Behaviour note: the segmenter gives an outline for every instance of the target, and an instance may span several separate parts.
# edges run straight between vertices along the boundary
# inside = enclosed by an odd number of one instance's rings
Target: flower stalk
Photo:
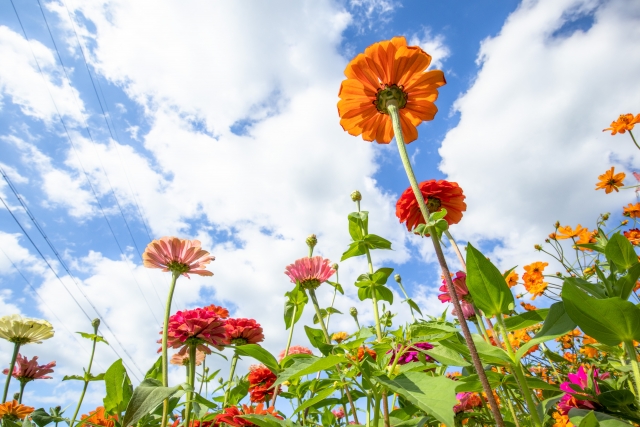
[[[505,425],[494,397],[476,348],[471,336],[470,330],[464,317],[462,309],[455,287],[452,282],[448,266],[434,227],[430,227],[429,231],[433,243],[437,258],[443,273],[462,331],[464,337],[472,358],[474,366],[476,370],[485,393],[492,413],[497,426],[504,427]],[[426,224],[429,222],[429,213],[416,179],[407,153],[400,123],[397,100],[390,100],[387,105],[387,110],[392,120],[393,128],[400,156],[408,178],[415,195]]]
[[[19,351],[21,344],[20,342],[14,342],[14,349],[7,377],[5,384],[3,395],[2,402],[6,402],[10,383],[16,362]],[[22,392],[20,396],[22,398]]]
[[[223,404],[223,408],[225,408],[226,407],[228,403],[231,386],[237,363],[238,359],[239,358],[237,353],[234,353],[233,357],[232,358],[227,388],[225,392],[225,396]],[[274,399],[276,393],[274,391]]]
[[[89,383],[91,378],[91,369],[95,353],[95,350],[98,338],[98,330],[100,323],[100,319],[95,319],[91,322],[94,328],[94,336],[92,339],[92,349],[89,362],[88,367],[85,373],[84,379],[84,383],[82,391],[76,408],[73,416],[70,423],[69,427],[73,427],[81,406]]]
[[[168,335],[168,327],[172,300],[177,280],[181,273],[177,271],[172,271],[172,278],[166,303],[162,339],[162,383],[164,387],[168,387],[168,362],[169,362],[167,349]],[[168,422],[169,403],[169,399],[165,399],[163,402],[163,407],[161,427],[166,427]]]
[[[197,346],[193,344],[189,345],[189,350],[188,383],[191,387],[191,389],[195,389],[195,385],[196,357]],[[186,421],[185,426],[190,426],[191,415],[191,411],[193,396],[193,391],[189,390],[186,394],[185,413],[185,417]]]
[[[630,360],[634,377],[636,389],[636,398],[639,403],[640,401],[640,369],[638,365],[637,356],[636,351],[632,341],[626,341],[624,344]]]

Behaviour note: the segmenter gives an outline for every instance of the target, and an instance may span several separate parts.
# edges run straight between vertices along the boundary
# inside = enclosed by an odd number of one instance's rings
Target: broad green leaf
[[[247,396],[250,384],[246,379],[242,379],[233,387],[232,387],[229,393],[228,401],[227,403],[231,405],[237,405],[241,400]]]
[[[488,316],[496,315],[510,312],[514,306],[514,298],[503,277],[499,270],[480,252],[469,243],[467,246],[466,260],[467,264],[467,272],[466,283],[475,305]]]
[[[381,237],[374,234],[368,234],[361,240],[371,249],[384,249],[391,250],[391,242]]]
[[[307,400],[296,408],[292,414],[293,415],[325,399],[329,396],[335,391],[335,387],[330,387],[321,391],[313,397]]]
[[[605,344],[613,346],[625,341],[640,340],[640,309],[630,302],[617,297],[605,299],[598,299],[591,297],[569,282],[565,282],[562,289],[562,296],[566,312],[576,324],[588,335]]]
[[[549,412],[551,408],[555,408],[556,405],[562,397],[562,393],[561,395],[555,396],[548,398],[541,402],[536,405],[536,409],[541,420],[545,421],[550,418]]]
[[[465,392],[483,392],[483,387],[481,383],[477,374],[473,374],[468,376],[460,377],[457,382],[456,389],[456,393]],[[496,388],[501,385],[503,377],[502,375],[496,372],[490,371],[485,371],[485,374],[491,387],[492,388]]]
[[[375,380],[392,391],[399,394],[418,407],[441,422],[449,426],[455,426],[454,413],[452,409],[458,402],[456,398],[456,382],[442,376],[438,377],[431,377],[419,372],[408,372],[391,379],[385,376],[376,377]]]
[[[392,273],[394,269],[392,268],[386,268],[382,267],[384,268],[380,268],[374,272],[371,278],[372,281],[376,284],[380,285],[384,285],[386,284],[389,277]]]
[[[293,290],[284,294],[287,298],[285,304],[284,317],[286,330],[290,328],[292,324],[296,324],[301,317],[305,307],[308,302],[308,297],[305,291],[297,284],[296,285]],[[295,310],[295,318],[293,318],[294,312]]]
[[[262,363],[273,372],[276,374],[281,370],[277,360],[272,354],[262,347],[256,344],[248,344],[244,345],[240,345],[235,347],[236,353],[240,355],[252,357]]]
[[[550,310],[545,308],[532,311],[528,311],[521,314],[504,319],[505,324],[507,331],[513,331],[525,328],[542,322],[546,317],[549,311]]]
[[[607,295],[604,288],[601,285],[592,283],[580,278],[575,277],[568,277],[563,280],[571,283],[575,286],[587,292],[593,296],[600,299],[607,298]]]
[[[141,382],[139,386],[135,388],[126,410],[122,423],[125,426],[130,426],[135,424],[144,416],[148,414],[156,408],[165,399],[170,397],[183,388],[181,386],[167,387],[163,387],[159,381],[152,379],[146,379]]]
[[[476,334],[472,334],[475,346],[481,359],[487,363],[500,365],[507,366],[513,362],[506,351],[501,348],[492,345],[488,343],[480,336]]]
[[[404,302],[408,303],[410,307],[421,315],[422,315],[422,313],[418,305],[410,298],[409,298],[401,302],[406,303]]]
[[[332,345],[326,343],[326,339],[322,330],[318,329],[312,328],[304,324],[304,328],[310,342],[314,347],[319,349],[324,355],[328,355],[332,351],[333,347]]]
[[[545,319],[542,329],[529,341],[520,347],[516,353],[516,359],[520,360],[529,349],[537,344],[545,342],[563,335],[575,329],[576,323],[570,318],[566,312],[562,302],[558,302],[551,305],[550,310]]]
[[[532,389],[537,389],[555,391],[560,391],[559,386],[554,384],[552,384],[535,377],[525,376],[528,387]],[[509,374],[503,378],[503,383],[510,386],[515,389],[519,389],[519,386],[514,375]]]
[[[344,291],[342,287],[339,283],[330,281],[327,281],[326,283],[332,286],[339,292],[343,295],[344,295]]]
[[[298,359],[289,367],[280,373],[274,387],[276,387],[286,381],[295,379],[300,377],[306,375],[329,369],[340,363],[345,361],[344,357],[334,355],[330,355],[323,358],[315,357],[311,357]]]
[[[600,427],[600,425],[593,411],[591,411],[584,418],[583,417],[578,427]]]
[[[96,342],[103,342],[108,345],[109,344],[103,337],[99,335],[82,332],[75,332],[80,335],[84,338],[91,340],[96,340]]]
[[[363,241],[357,241],[351,243],[348,248],[343,254],[340,261],[343,261],[352,257],[357,256],[364,255],[366,252],[366,247]]]
[[[418,337],[424,336],[428,336],[436,334],[447,333],[456,333],[459,331],[454,327],[446,324],[436,323],[432,323],[428,322],[426,323],[421,323],[412,325],[409,330],[409,337],[414,340]]]
[[[638,257],[632,245],[627,238],[623,236],[618,232],[617,232],[611,236],[605,248],[605,256],[612,261],[620,270],[625,271],[632,267],[633,265],[638,264]]]
[[[606,407],[610,409],[615,409],[635,403],[635,398],[634,394],[630,391],[625,389],[619,390],[611,390],[600,393],[597,397],[599,403]]]
[[[60,422],[64,420],[59,417],[54,417],[47,413],[44,408],[40,408],[31,413],[32,420],[38,427],[43,427],[53,422]]]
[[[295,423],[289,419],[281,420],[270,415],[255,415],[244,415],[239,417],[246,419],[260,427],[301,427],[299,424]]]
[[[160,356],[156,361],[153,366],[149,369],[145,375],[145,379],[148,378],[154,379],[159,381],[162,383],[163,378],[162,369],[162,356]]]
[[[377,286],[373,288],[373,290],[376,294],[376,299],[377,297],[378,301],[383,300],[388,302],[393,305],[393,295],[392,291],[388,288],[384,286]]]
[[[569,412],[569,416],[570,420],[574,425],[579,426],[582,421],[588,414],[593,413],[600,424],[600,427],[629,427],[631,424],[627,422],[608,415],[601,412],[594,412],[586,410],[573,408]]]
[[[424,352],[430,356],[438,362],[445,365],[452,366],[457,366],[461,367],[470,366],[470,364],[455,351],[442,345],[438,343],[433,343],[434,348],[429,350],[424,350]]]
[[[107,370],[104,377],[106,389],[106,395],[103,400],[105,410],[109,413],[116,413],[118,416],[125,411],[133,392],[133,387],[123,364],[122,359],[117,359]]]
[[[359,241],[363,239],[364,235],[362,231],[361,222],[360,218],[356,216],[355,217],[353,213],[348,215],[349,227],[349,233],[353,241]]]
[[[640,277],[640,264],[636,264],[629,269],[625,275],[620,277],[614,284],[614,296],[618,296],[624,300],[628,300],[637,282]]]

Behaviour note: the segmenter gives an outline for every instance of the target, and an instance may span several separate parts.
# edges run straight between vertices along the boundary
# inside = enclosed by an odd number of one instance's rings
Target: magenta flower
[[[456,394],[456,398],[460,403],[454,406],[453,410],[456,414],[463,411],[470,410],[475,408],[482,407],[482,401],[478,393],[466,392]]]
[[[335,269],[331,265],[330,261],[319,256],[316,256],[311,258],[307,257],[296,260],[294,263],[286,267],[285,274],[290,277],[292,283],[299,283],[302,288],[307,289],[315,289],[330,278],[335,273]]]
[[[288,352],[285,356],[285,349],[284,351],[283,349],[279,355],[278,361],[282,361],[286,356],[294,354],[304,354],[313,355],[312,351],[306,347],[297,345],[295,345],[290,347]]]
[[[470,303],[464,300],[460,300],[460,304],[463,312],[463,316],[467,319],[476,315],[475,311],[474,306]],[[457,312],[455,308],[451,311],[452,315],[457,316]]]
[[[51,379],[52,377],[46,375],[55,372],[52,368],[56,366],[56,362],[54,361],[44,365],[38,365],[37,360],[39,356],[34,356],[30,361],[26,357],[18,354],[12,375],[15,378],[21,381],[26,382],[38,379]],[[10,369],[3,369],[3,374],[8,375]]]
[[[205,269],[206,265],[215,259],[209,252],[202,249],[200,241],[181,239],[174,237],[163,237],[149,243],[142,256],[144,266],[150,268],[161,268],[165,273],[169,271],[183,275],[189,279],[189,273],[204,276],[212,276],[213,273]]]
[[[225,327],[226,343],[239,345],[250,344],[256,344],[264,340],[263,329],[255,320],[243,318],[230,318],[226,320]]]
[[[400,365],[404,365],[411,362],[415,362],[419,361],[418,354],[422,350],[429,350],[435,348],[430,343],[426,342],[422,342],[420,343],[416,343],[411,346],[409,350],[408,350],[399,357],[397,364]],[[398,345],[395,351],[391,350],[386,353],[393,352],[389,365],[393,364],[395,360],[396,354],[402,350],[402,345]],[[422,353],[424,356],[426,361],[431,361],[433,360],[429,355]]]
[[[340,419],[344,418],[345,414],[344,410],[342,408],[339,408],[332,410],[333,415],[337,418],[335,419]]]
[[[171,348],[180,348],[179,354],[184,355],[187,350],[189,345],[195,345],[197,349],[207,354],[211,354],[211,350],[206,346],[209,345],[221,350],[226,341],[225,328],[225,321],[219,318],[215,312],[202,308],[195,308],[197,309],[179,311],[169,318],[168,328],[168,337],[167,346]]]
[[[560,389],[566,393],[558,403],[558,409],[561,414],[566,415],[571,408],[594,410],[598,410],[598,404],[589,400],[582,400],[578,398],[581,396],[587,396],[591,397],[588,390],[586,390],[588,386],[588,378],[583,366],[580,367],[577,374],[570,373],[567,375],[570,381],[561,383]],[[599,377],[597,369],[594,369],[592,374],[594,379],[594,389],[596,395],[600,393],[600,391],[595,379]],[[575,388],[580,389],[580,391],[575,390]]]
[[[459,271],[453,276],[452,280],[458,297],[462,300],[465,296],[469,294],[469,291],[466,284],[466,273]],[[443,285],[438,289],[444,294],[437,295],[441,302],[451,302],[451,298],[448,291],[447,285],[445,280],[442,281]]]

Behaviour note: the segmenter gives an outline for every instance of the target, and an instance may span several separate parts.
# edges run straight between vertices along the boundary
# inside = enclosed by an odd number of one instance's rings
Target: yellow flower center
[[[320,286],[320,281],[316,279],[308,279],[301,282],[300,281],[300,286],[304,289],[309,289],[314,290]]]
[[[189,265],[173,261],[172,261],[167,264],[168,271],[169,270],[172,272],[181,274],[187,272],[189,272],[190,268]]]
[[[406,106],[407,100],[408,95],[403,91],[404,88],[395,84],[391,85],[386,85],[385,83],[384,88],[378,90],[375,101],[373,102],[379,112],[384,114],[388,114],[387,107],[390,101],[395,101],[400,109],[404,108]]]
[[[436,198],[428,198],[426,202],[428,211],[431,213],[439,211],[441,207],[441,203],[440,199]]]

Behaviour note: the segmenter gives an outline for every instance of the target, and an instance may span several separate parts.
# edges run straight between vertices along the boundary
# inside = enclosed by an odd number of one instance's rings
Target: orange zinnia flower
[[[629,203],[628,207],[623,207],[623,215],[628,217],[635,218],[639,218],[640,216],[640,203],[637,203],[633,204]]]
[[[561,240],[578,237],[583,232],[588,230],[584,228],[578,223],[574,231],[571,226],[562,226],[558,228],[556,236],[556,240]]]
[[[611,135],[614,135],[618,133],[622,134],[633,129],[635,124],[640,123],[640,114],[634,117],[633,114],[624,114],[619,116],[619,118],[611,123],[610,128],[603,129],[603,132],[609,130],[612,132]]]
[[[181,274],[189,278],[189,273],[204,276],[212,276],[213,273],[205,269],[205,266],[215,259],[210,253],[202,249],[200,241],[196,240],[187,240],[174,237],[163,237],[163,238],[152,241],[145,250],[142,256],[144,266],[150,268],[159,268],[166,272],[170,271],[174,273]]]
[[[600,182],[596,184],[596,190],[604,189],[606,194],[608,194],[615,190],[617,192],[619,191],[618,188],[624,185],[623,181],[626,175],[625,175],[624,171],[614,175],[614,167],[610,167],[612,168],[603,174],[598,176]]]
[[[425,202],[430,213],[439,212],[443,207],[448,212],[444,218],[449,225],[456,224],[460,221],[467,206],[464,201],[465,197],[462,190],[457,183],[440,180],[437,181],[432,179],[419,184],[419,187],[425,200]],[[402,223],[404,223],[409,231],[411,231],[420,224],[425,224],[424,218],[421,212],[413,190],[410,186],[403,193],[397,202],[396,207],[396,215]]]
[[[431,121],[437,112],[434,102],[438,96],[437,88],[446,84],[443,72],[439,70],[425,71],[431,63],[431,57],[418,46],[408,46],[405,37],[396,37],[391,40],[379,42],[370,46],[350,62],[345,69],[346,80],[342,82],[339,93],[340,100],[337,105],[343,129],[355,136],[362,135],[363,140],[387,144],[391,141],[394,135],[391,118],[387,110],[388,101],[395,100],[398,105],[401,127],[407,144],[418,138],[417,127],[422,121]]]
[[[115,425],[114,421],[118,419],[117,415],[106,415],[104,407],[101,406],[96,408],[96,410],[89,412],[89,415],[82,415],[81,420],[86,420],[85,423],[97,425],[105,427],[112,427]]]
[[[229,317],[229,312],[226,308],[212,304],[211,305],[204,307],[204,308],[217,314],[221,319],[225,319]]]
[[[13,400],[0,404],[0,419],[3,419],[5,416],[9,418],[18,419],[22,420],[23,419],[30,414],[35,410],[35,408],[20,404],[15,400]]]
[[[636,228],[623,232],[624,235],[629,241],[631,243],[634,245],[639,245],[640,243],[640,230]]]

